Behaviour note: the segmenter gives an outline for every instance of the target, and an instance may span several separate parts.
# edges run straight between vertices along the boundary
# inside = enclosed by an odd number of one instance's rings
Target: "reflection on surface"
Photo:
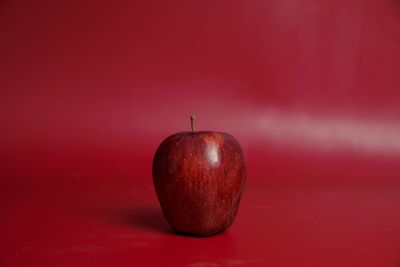
[[[212,166],[216,166],[218,165],[220,156],[219,155],[219,151],[216,144],[214,143],[213,143],[209,145],[208,146],[206,150],[206,157],[208,161]]]
[[[338,116],[328,115],[322,116],[318,114],[313,114],[302,112],[286,112],[275,110],[270,110],[257,119],[257,131],[263,139],[271,139],[275,141],[280,142],[305,146],[326,150],[347,149],[359,150],[364,152],[375,153],[381,153],[400,154],[400,127],[392,121],[383,119],[376,119]]]

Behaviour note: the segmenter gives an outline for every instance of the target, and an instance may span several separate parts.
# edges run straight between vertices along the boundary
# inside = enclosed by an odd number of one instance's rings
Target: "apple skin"
[[[246,166],[243,152],[239,143],[234,137],[226,133],[205,131],[197,132],[181,132],[170,136],[163,141],[158,148],[154,157],[152,170],[153,174],[153,180],[157,196],[166,219],[170,226],[179,233],[201,236],[208,236],[216,234],[228,228],[232,223],[237,213],[241,197],[247,177]]]

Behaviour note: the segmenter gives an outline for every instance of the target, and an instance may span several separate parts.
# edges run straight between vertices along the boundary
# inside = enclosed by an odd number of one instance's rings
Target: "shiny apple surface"
[[[173,229],[182,233],[204,236],[213,235],[226,229],[231,225],[237,213],[241,196],[246,180],[246,168],[244,156],[239,143],[234,137],[226,133],[205,132],[182,132],[173,135],[164,140],[157,150],[153,162],[153,179],[156,192],[161,206],[166,219]]]

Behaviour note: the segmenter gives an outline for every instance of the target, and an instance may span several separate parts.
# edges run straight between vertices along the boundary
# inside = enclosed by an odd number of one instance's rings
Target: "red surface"
[[[357,0],[219,1],[149,1],[143,2],[118,0],[113,2],[89,1],[0,1],[0,266],[158,266],[162,265],[181,266],[400,266],[400,90],[400,8],[398,0]],[[173,235],[164,221],[151,184],[151,160],[157,146],[168,134],[189,129],[189,114],[197,114],[199,130],[228,131],[242,143],[247,160],[249,178],[237,219],[228,231],[215,237],[202,239]]]

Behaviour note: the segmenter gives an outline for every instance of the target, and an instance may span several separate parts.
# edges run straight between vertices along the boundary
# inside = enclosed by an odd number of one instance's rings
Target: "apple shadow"
[[[110,218],[112,222],[117,223],[121,225],[138,228],[142,230],[163,233],[174,234],[173,230],[169,226],[166,221],[160,209],[155,207],[136,207],[134,208],[122,208],[116,209],[111,212]]]
[[[137,207],[135,208],[122,208],[113,210],[108,218],[114,223],[125,226],[131,227],[145,231],[154,232],[177,236],[189,238],[211,238],[225,232],[225,229],[221,231],[215,233],[211,235],[199,235],[185,232],[177,231],[173,230],[168,224],[163,215],[161,209],[154,207]]]

